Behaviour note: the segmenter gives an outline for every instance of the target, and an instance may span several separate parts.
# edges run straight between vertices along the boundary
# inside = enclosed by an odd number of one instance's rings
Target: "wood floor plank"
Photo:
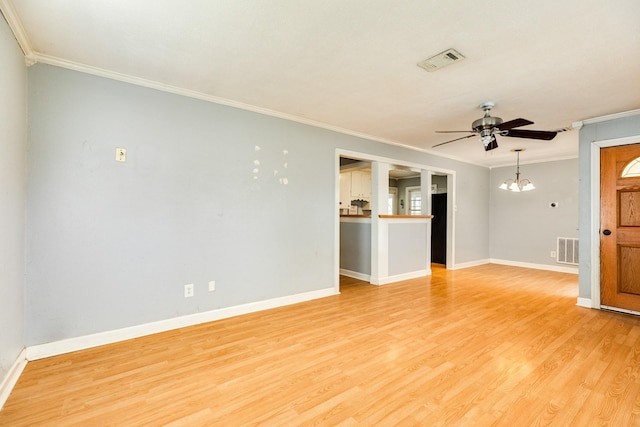
[[[84,426],[88,425],[141,426],[316,425],[339,426],[370,425],[543,426],[640,425],[640,319],[632,316],[576,307],[577,275],[495,265],[487,265],[452,271],[436,266],[431,276],[376,287],[352,278],[342,277],[340,295],[167,332],[29,363],[0,413],[0,426]]]

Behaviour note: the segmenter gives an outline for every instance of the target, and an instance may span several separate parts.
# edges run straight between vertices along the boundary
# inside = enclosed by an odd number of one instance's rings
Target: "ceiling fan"
[[[480,135],[480,141],[483,143],[485,151],[489,151],[498,147],[496,138],[496,134],[507,137],[526,138],[544,140],[551,140],[557,135],[556,131],[521,130],[515,128],[533,124],[531,121],[521,118],[516,119],[505,122],[499,117],[490,116],[490,110],[496,105],[492,102],[485,102],[479,106],[485,112],[484,117],[476,120],[472,123],[472,130],[468,131],[435,131],[438,133],[448,133],[471,132],[471,135],[458,138],[434,145],[433,148],[463,139],[470,138],[476,135]]]

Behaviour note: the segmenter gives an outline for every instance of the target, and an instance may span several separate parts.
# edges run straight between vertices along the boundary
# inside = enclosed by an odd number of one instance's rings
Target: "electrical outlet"
[[[555,258],[556,256],[556,251],[551,251],[550,253],[550,257]]]
[[[185,285],[184,286],[184,297],[186,298],[195,296],[194,295],[194,284],[187,284]]]
[[[208,284],[208,288],[210,292],[215,291],[215,281],[210,281]]]

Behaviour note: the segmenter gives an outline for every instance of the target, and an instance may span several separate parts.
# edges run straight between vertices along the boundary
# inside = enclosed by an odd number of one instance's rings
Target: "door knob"
[[[611,233],[612,232],[608,229],[605,229],[603,232],[603,233],[605,236],[609,236]]]

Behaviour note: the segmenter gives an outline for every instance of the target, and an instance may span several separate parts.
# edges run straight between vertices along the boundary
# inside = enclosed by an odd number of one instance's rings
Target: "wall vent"
[[[418,63],[417,65],[422,68],[429,72],[435,71],[443,67],[462,60],[465,58],[464,56],[454,49],[449,49],[425,60]]]
[[[573,238],[557,237],[557,244],[556,261],[557,263],[573,265],[579,265],[579,241],[577,238]]]

